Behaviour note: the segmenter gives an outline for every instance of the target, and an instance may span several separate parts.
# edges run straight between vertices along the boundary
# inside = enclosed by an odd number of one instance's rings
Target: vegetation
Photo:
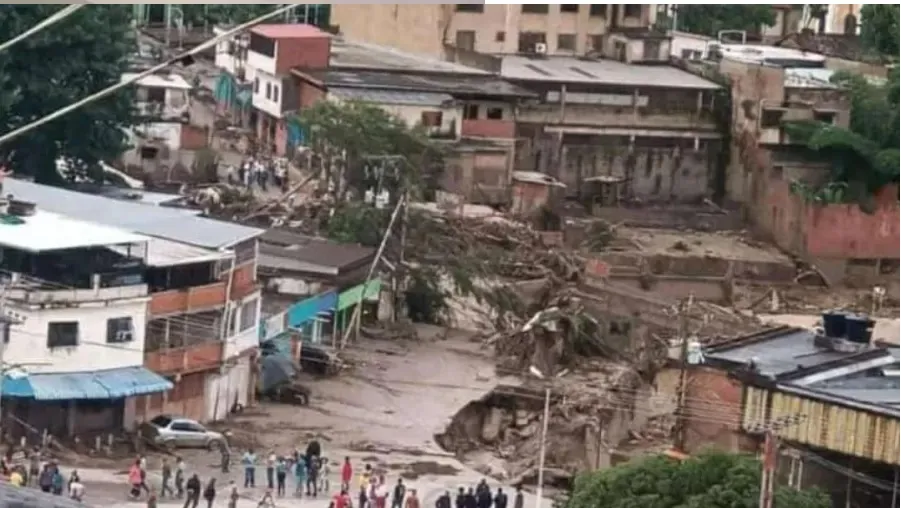
[[[0,130],[7,132],[118,82],[135,47],[131,18],[131,7],[126,5],[93,5],[78,11],[53,27],[26,39],[0,54]],[[131,92],[124,92],[92,103],[0,146],[0,159],[14,172],[30,176],[43,183],[58,183],[65,177],[79,176],[97,180],[102,175],[97,162],[117,158],[127,146],[127,138],[123,129],[136,121]],[[0,8],[0,32],[8,39],[37,24],[64,6],[43,4],[2,4]],[[67,175],[59,175],[56,162],[61,158],[68,163]]]
[[[761,465],[757,460],[746,456],[720,453],[706,453],[680,462],[664,457],[646,458],[604,470],[587,473],[578,478],[564,508],[754,508],[758,507]],[[779,487],[775,490],[774,503],[775,508],[827,508],[832,505],[827,495],[815,490],[795,490],[788,487]]]
[[[860,33],[862,42],[865,48],[876,53],[897,61],[899,57],[899,22],[899,4],[865,4],[861,9],[861,29]]]
[[[795,188],[814,201],[831,202],[856,201],[861,203],[864,210],[871,210],[870,201],[873,193],[889,183],[898,183],[899,177],[899,99],[898,69],[894,69],[886,82],[875,82],[865,77],[844,72],[837,73],[832,77],[833,82],[847,89],[851,100],[851,116],[848,128],[816,121],[792,122],[785,125],[787,134],[794,140],[799,141],[831,163],[832,169],[832,180],[821,189],[809,189]]]
[[[758,31],[761,25],[772,25],[775,21],[775,14],[771,5],[764,4],[754,5],[728,4],[715,5],[693,4],[681,4],[676,6],[678,30],[713,37],[717,37],[719,30],[735,30]]]

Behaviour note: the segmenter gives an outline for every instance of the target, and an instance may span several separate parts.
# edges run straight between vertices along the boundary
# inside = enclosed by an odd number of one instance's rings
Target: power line
[[[116,84],[112,85],[81,100],[57,110],[12,131],[0,136],[0,145],[32,130],[93,102],[108,96],[125,87],[129,86],[146,77],[175,64],[188,60],[214,46],[219,42],[230,38],[266,20],[296,7],[301,4],[287,4],[233,28],[204,42],[199,45],[149,69],[136,74]]]
[[[0,52],[4,51],[16,44],[61,21],[73,14],[85,5],[69,5],[44,19],[36,25],[17,36],[0,45]]]

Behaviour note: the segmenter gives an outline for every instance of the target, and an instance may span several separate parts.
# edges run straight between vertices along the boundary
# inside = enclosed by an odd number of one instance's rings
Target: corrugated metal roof
[[[135,84],[139,86],[168,88],[174,89],[189,90],[193,87],[181,76],[176,74],[160,75],[156,74],[152,74],[139,79]],[[124,82],[137,76],[139,73],[126,73],[121,76],[121,81]]]
[[[157,267],[168,267],[196,263],[211,262],[230,258],[234,255],[232,251],[213,250],[164,239],[151,237],[148,242],[145,263],[150,266]],[[113,246],[108,249],[123,255],[128,255],[128,248],[120,246]]]
[[[263,230],[242,225],[188,214],[182,210],[141,204],[87,194],[25,181],[6,178],[3,183],[3,193],[13,194],[16,198],[36,203],[38,208],[89,222],[115,227],[140,234],[168,239],[187,244],[216,249],[229,247],[262,234]]]
[[[583,60],[573,57],[562,57],[532,58],[516,55],[503,56],[501,68],[501,77],[505,79],[528,81],[603,84],[626,86],[641,86],[665,88],[716,89],[722,88],[713,82],[671,66],[659,66],[637,65],[608,60]]]
[[[33,215],[19,218],[23,223],[0,223],[0,245],[30,252],[40,252],[66,249],[109,246],[113,245],[142,243],[148,241],[147,237],[122,229],[93,223],[38,209]]]
[[[786,68],[784,71],[784,86],[788,87],[799,88],[835,89],[839,88],[830,81],[835,72],[831,69],[819,68],[809,68],[799,67],[797,68]]]
[[[761,340],[714,348],[704,356],[744,365],[753,359],[759,373],[766,376],[778,376],[783,373],[792,372],[801,367],[809,367],[850,356],[850,354],[827,350],[816,346],[814,342],[815,332],[803,329],[787,329],[783,333]]]
[[[401,105],[428,106],[440,106],[445,103],[453,100],[452,95],[441,93],[396,91],[382,90],[377,90],[362,88],[352,88],[330,87],[328,93],[344,100],[351,100],[378,104]]]
[[[74,400],[120,398],[169,390],[173,387],[171,382],[144,367],[136,366],[92,372],[56,373],[33,374],[24,376],[4,376],[3,395],[12,397],[31,398],[38,400]]]

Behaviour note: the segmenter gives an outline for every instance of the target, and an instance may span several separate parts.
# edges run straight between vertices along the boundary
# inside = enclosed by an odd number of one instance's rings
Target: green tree
[[[899,130],[899,86],[898,69],[893,69],[886,81],[878,81],[858,75],[840,71],[832,77],[832,81],[848,91],[851,101],[851,115],[848,128],[816,121],[790,122],[784,127],[792,140],[804,144],[811,150],[832,163],[832,175],[830,185],[823,189],[810,189],[813,199],[827,201],[859,201],[867,211],[873,193],[889,183],[897,183],[899,179],[899,159],[901,155],[898,148]]]
[[[717,37],[719,30],[745,30],[749,32],[757,32],[762,25],[772,25],[775,21],[775,14],[771,6],[766,4],[754,5],[743,5],[739,4],[727,5],[680,4],[676,6],[678,29],[685,32]]]
[[[860,33],[862,42],[865,48],[895,60],[899,59],[899,4],[866,4],[861,8]]]
[[[681,462],[660,456],[641,459],[608,469],[584,474],[577,478],[565,508],[754,508],[758,507],[761,464],[751,457],[721,453],[704,453]],[[829,498],[820,491],[812,490],[798,491],[784,486],[775,490],[774,508],[828,508],[831,504]]]
[[[237,24],[246,22],[273,10],[276,6],[272,4],[183,4],[178,7],[182,11],[185,25],[195,26],[225,24]],[[274,17],[271,22],[277,22],[282,18]]]
[[[0,53],[0,125],[5,133],[120,81],[122,73],[128,70],[128,59],[136,47],[130,21],[131,6],[122,5],[91,5],[80,10],[68,18]],[[0,156],[12,171],[34,177],[38,182],[59,183],[63,176],[58,173],[56,163],[59,158],[67,161],[72,173],[96,179],[101,175],[97,161],[116,159],[128,145],[124,128],[134,124],[133,93],[123,92],[92,103],[0,146]],[[60,9],[63,5],[31,4],[2,4],[0,8],[0,31],[6,40],[28,29]]]

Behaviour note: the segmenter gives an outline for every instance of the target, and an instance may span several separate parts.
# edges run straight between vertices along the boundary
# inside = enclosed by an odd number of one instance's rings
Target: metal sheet
[[[99,384],[106,388],[111,398],[119,398],[167,391],[173,388],[173,383],[161,376],[143,367],[129,367],[95,372],[94,375]]]
[[[142,367],[129,367],[95,372],[58,373],[36,374],[19,377],[5,376],[2,394],[9,397],[32,398],[39,400],[76,400],[121,398],[137,395],[167,391],[173,387],[172,383],[160,376]]]
[[[295,304],[287,310],[286,327],[299,327],[309,321],[314,320],[319,313],[324,312],[329,312],[335,309],[338,299],[338,295],[334,292],[330,292],[306,299]]]
[[[97,379],[92,373],[63,373],[59,374],[39,374],[27,376],[33,391],[33,397],[37,400],[71,400],[94,399],[109,399],[109,392]]]
[[[378,296],[381,290],[381,280],[377,279],[358,285],[343,292],[338,296],[337,305],[337,310],[343,310],[357,304],[361,299],[370,299]]]

